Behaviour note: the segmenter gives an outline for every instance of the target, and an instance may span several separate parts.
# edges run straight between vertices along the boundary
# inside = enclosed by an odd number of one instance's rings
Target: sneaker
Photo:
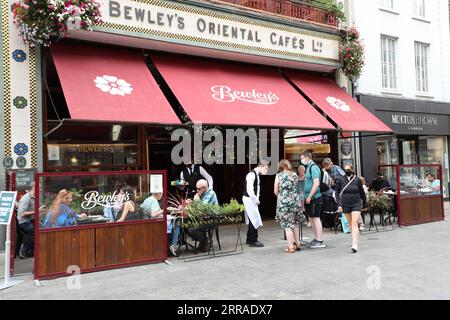
[[[176,250],[174,246],[170,246],[169,249],[171,254],[175,257],[179,256],[178,255]]]
[[[352,247],[351,250],[352,254],[353,252],[354,254],[358,252],[358,250],[357,249]]]
[[[359,229],[361,232],[364,231],[366,231],[366,229],[365,225],[361,225]]]
[[[321,241],[313,240],[309,246],[309,248],[314,249],[325,248],[325,245],[323,241]]]

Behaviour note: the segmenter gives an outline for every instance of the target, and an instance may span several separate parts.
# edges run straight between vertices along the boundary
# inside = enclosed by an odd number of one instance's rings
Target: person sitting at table
[[[121,188],[119,195],[124,197],[126,200],[123,206],[123,210],[122,212],[118,214],[118,218],[116,222],[122,222],[129,221],[140,220],[140,217],[138,211],[136,207],[135,200],[136,194],[135,189],[130,186],[126,185]]]
[[[18,206],[17,217],[19,225],[18,228],[21,231],[26,235],[23,239],[23,242],[18,254],[21,259],[25,259],[33,256],[34,246],[34,226],[35,200],[35,187],[34,182],[32,182],[27,193],[20,199]]]
[[[58,193],[48,213],[44,222],[44,228],[49,228],[71,226],[75,225],[77,219],[85,218],[88,216],[84,213],[78,214],[70,208],[73,198],[72,193],[62,188]]]
[[[379,192],[390,188],[390,184],[389,183],[384,177],[382,172],[377,172],[377,176],[376,177],[372,182],[369,188],[370,192],[371,191]]]
[[[140,207],[145,215],[150,218],[162,218],[163,214],[163,211],[160,206],[159,202],[162,198],[163,193],[152,193],[150,197],[146,198],[145,200]]]
[[[213,189],[208,188],[208,183],[206,180],[202,179],[196,183],[196,188],[197,192],[194,197],[194,201],[201,201],[205,204],[210,205],[219,205],[218,199],[216,194]],[[201,228],[188,228],[187,233],[195,240],[199,242],[199,250],[206,253],[209,249],[209,240],[205,231],[205,228],[199,227]],[[193,201],[188,201],[188,204],[192,202]]]
[[[161,208],[159,203],[162,198],[163,194],[161,193],[154,193],[145,200],[141,206],[141,208],[145,215],[151,218],[162,218],[164,212]],[[177,249],[176,249],[178,242],[180,234],[180,228],[181,230],[180,224],[176,222],[174,217],[168,213],[167,220],[167,234],[172,236],[170,238],[169,248],[170,252],[173,256],[177,256]]]
[[[427,177],[429,184],[430,182],[430,188],[434,191],[430,194],[435,195],[440,195],[441,193],[441,183],[439,179],[436,179],[436,176],[433,174],[428,174]]]

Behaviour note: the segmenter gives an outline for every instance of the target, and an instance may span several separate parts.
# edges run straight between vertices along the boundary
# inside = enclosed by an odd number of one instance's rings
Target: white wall
[[[414,19],[414,0],[394,0],[394,12],[388,12],[380,9],[379,0],[350,0],[349,7],[350,25],[354,25],[360,30],[366,51],[366,65],[362,76],[358,82],[357,89],[358,93],[408,98],[450,102],[450,38],[448,0],[426,0],[427,22]],[[398,90],[397,94],[388,93],[382,87],[381,54],[381,47],[380,38],[382,34],[398,38],[397,61]],[[417,96],[416,87],[414,45],[415,41],[430,44],[429,61],[429,79],[430,97]]]

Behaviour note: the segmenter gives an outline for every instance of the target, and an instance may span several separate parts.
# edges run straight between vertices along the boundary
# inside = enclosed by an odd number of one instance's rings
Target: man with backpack
[[[328,187],[323,181],[323,171],[319,166],[312,161],[312,153],[309,151],[304,151],[301,156],[301,162],[306,167],[305,186],[305,207],[307,214],[310,219],[311,224],[314,235],[314,240],[308,245],[312,249],[326,248],[323,240],[323,230],[320,217],[322,206],[322,192],[325,192]]]

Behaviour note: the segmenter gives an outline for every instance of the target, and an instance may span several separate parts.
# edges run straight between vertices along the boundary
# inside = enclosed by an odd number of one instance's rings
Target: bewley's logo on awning
[[[268,92],[259,92],[255,89],[250,91],[238,90],[234,90],[227,86],[219,85],[211,87],[212,97],[216,100],[220,102],[231,103],[237,100],[243,101],[255,104],[266,105],[274,105],[278,103],[280,99],[276,94],[270,91]]]

